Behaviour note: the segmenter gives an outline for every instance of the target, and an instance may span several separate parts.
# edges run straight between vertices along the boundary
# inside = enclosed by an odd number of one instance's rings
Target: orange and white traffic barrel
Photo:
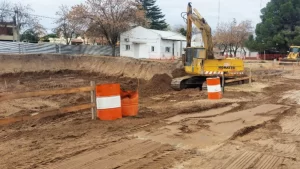
[[[101,120],[114,120],[122,118],[121,98],[121,91],[120,84],[102,84],[96,86],[96,97],[97,113],[97,117]]]
[[[218,99],[222,99],[222,91],[220,82],[220,78],[218,77],[214,77],[216,78],[208,78],[206,79],[207,83],[208,99],[214,100]]]

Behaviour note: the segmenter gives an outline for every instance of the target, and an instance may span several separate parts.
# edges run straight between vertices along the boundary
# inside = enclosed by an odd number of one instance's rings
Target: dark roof
[[[15,23],[13,22],[0,22],[0,25],[4,25],[15,26]]]

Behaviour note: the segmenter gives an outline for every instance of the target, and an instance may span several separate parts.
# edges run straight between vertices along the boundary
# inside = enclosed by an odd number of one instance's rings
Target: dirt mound
[[[184,69],[185,68],[177,68],[179,69],[175,69],[172,73],[173,78],[175,78],[182,77],[187,75]]]
[[[137,91],[139,83],[141,83],[141,80],[137,79],[127,79],[122,81],[121,82],[121,89],[124,91]],[[143,81],[142,82],[143,84]]]
[[[44,54],[40,55],[6,55],[0,54],[0,74],[9,73],[29,72],[54,71],[67,70],[80,71],[84,71],[98,73],[109,76],[113,76],[144,79],[149,80],[156,74],[167,74],[172,77],[172,72],[178,67],[179,63],[177,62],[161,62],[142,60],[124,57],[90,56],[81,56],[59,55]]]
[[[167,74],[157,74],[153,76],[153,78],[144,85],[143,84],[140,88],[140,95],[143,96],[151,96],[164,93],[172,90],[171,85],[172,78]]]

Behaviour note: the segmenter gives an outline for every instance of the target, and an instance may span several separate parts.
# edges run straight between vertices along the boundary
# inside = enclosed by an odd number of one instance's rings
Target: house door
[[[149,50],[146,44],[140,44],[139,47],[139,58],[149,58]]]
[[[139,58],[139,53],[140,49],[139,51],[140,45],[138,44],[134,44],[134,58]]]

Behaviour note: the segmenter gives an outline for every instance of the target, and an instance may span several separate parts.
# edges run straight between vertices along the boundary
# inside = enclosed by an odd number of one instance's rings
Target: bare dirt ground
[[[151,169],[162,168],[182,169],[186,168],[205,169],[224,168],[228,169],[255,168],[274,169],[299,168],[300,127],[298,123],[300,119],[299,92],[300,88],[297,74],[295,75],[286,74],[280,78],[274,77],[263,78],[251,85],[247,84],[226,87],[226,91],[222,100],[213,101],[207,100],[207,92],[196,89],[191,89],[180,91],[172,91],[169,86],[171,78],[169,74],[156,74],[149,80],[139,79],[139,87],[137,78],[130,78],[123,76],[112,76],[99,73],[75,70],[54,71],[2,74],[0,82],[0,96],[9,93],[84,86],[88,86],[91,80],[101,83],[116,82],[120,83],[123,89],[131,90],[138,89],[140,93],[140,100],[139,115],[135,117],[124,118],[116,121],[92,121],[90,111],[82,111],[48,117],[36,120],[26,121],[0,127],[0,169],[29,169],[33,168],[70,169],[124,169],[147,168]],[[50,110],[65,106],[88,103],[90,99],[89,93],[31,98],[0,102],[0,118],[31,114]]]

